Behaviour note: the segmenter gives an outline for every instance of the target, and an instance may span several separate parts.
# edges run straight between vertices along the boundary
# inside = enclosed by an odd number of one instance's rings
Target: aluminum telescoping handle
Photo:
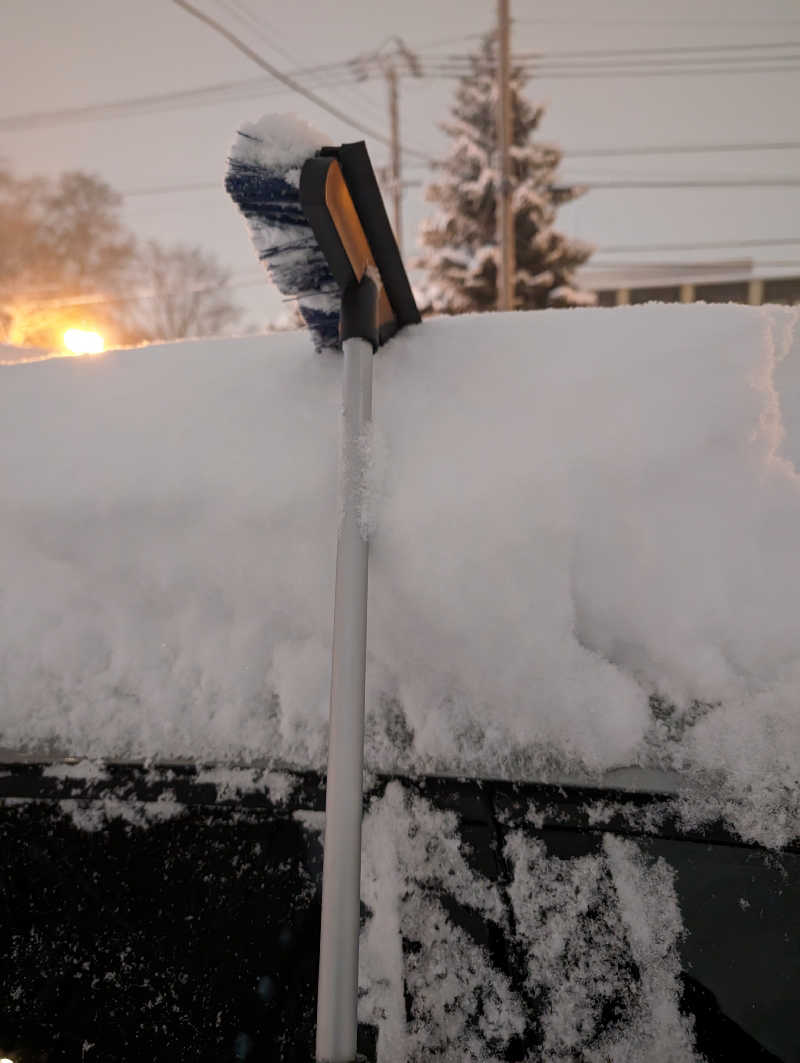
[[[368,572],[368,543],[360,520],[364,455],[363,441],[372,415],[372,380],[373,340],[354,336],[344,340],[340,507],[335,592],[329,739],[317,1019],[316,1058],[321,1063],[352,1063],[356,1060],[362,803]]]

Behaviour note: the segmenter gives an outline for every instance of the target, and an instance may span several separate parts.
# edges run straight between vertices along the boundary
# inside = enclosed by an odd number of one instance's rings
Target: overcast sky
[[[258,267],[239,216],[221,188],[227,152],[238,123],[269,111],[298,113],[338,141],[360,139],[362,134],[265,78],[261,96],[81,122],[69,116],[58,124],[28,123],[26,128],[9,128],[4,118],[194,89],[262,76],[262,72],[226,41],[168,0],[3,0],[0,66],[4,72],[0,114],[0,161],[22,176],[80,168],[96,173],[126,194],[125,219],[138,236],[204,244],[235,272],[239,295],[255,325],[281,312],[280,300],[258,281]],[[645,76],[646,62],[633,76],[597,79],[575,76],[531,80],[527,94],[550,104],[541,134],[565,148],[564,177],[584,179],[800,177],[800,150],[572,159],[569,152],[595,148],[800,141],[797,107],[800,87],[800,8],[795,0],[607,0],[600,9],[594,0],[512,0],[514,50],[550,53],[599,49],[692,48],[708,45],[786,45],[772,52],[796,57],[782,72],[687,75]],[[468,52],[495,18],[495,3],[484,0],[340,0],[332,4],[313,0],[195,0],[283,71],[341,61],[377,47],[392,34],[427,56]],[[561,229],[604,246],[800,237],[800,188],[594,190],[560,214]],[[405,79],[402,88],[402,140],[410,147],[436,156],[446,143],[436,123],[446,118],[454,81]],[[352,118],[386,130],[386,86],[378,79],[355,85],[335,79],[318,90]],[[703,258],[800,259],[800,244],[704,253]],[[406,191],[405,256],[414,254],[417,228],[425,210],[422,186]],[[406,178],[424,183],[426,167],[407,156]],[[366,138],[376,165],[386,161],[386,148]],[[650,255],[670,262],[698,257],[698,252]],[[173,186],[216,183],[218,188],[178,191]],[[740,61],[747,48],[727,53]],[[167,185],[170,191],[140,193]]]

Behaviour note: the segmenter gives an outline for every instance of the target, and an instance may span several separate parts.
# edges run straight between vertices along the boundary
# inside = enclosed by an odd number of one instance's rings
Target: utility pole
[[[403,251],[402,244],[402,196],[401,173],[401,156],[399,130],[398,76],[396,66],[391,62],[387,67],[386,74],[389,92],[390,130],[391,148],[391,184],[393,215],[393,225],[395,236],[401,256]]]
[[[399,95],[399,76],[404,71],[418,77],[422,74],[417,57],[399,37],[393,37],[373,53],[360,56],[351,63],[358,80],[364,80],[376,70],[386,78],[388,90],[390,134],[390,159],[388,189],[391,195],[393,228],[398,247],[402,255],[402,211],[403,189],[400,134]],[[387,44],[392,46],[390,50],[385,49]]]
[[[498,87],[497,134],[499,183],[497,199],[497,240],[499,253],[498,266],[498,309],[502,311],[514,309],[514,284],[515,266],[510,153],[512,138],[512,124],[510,78],[510,0],[498,0],[498,64],[497,69]]]

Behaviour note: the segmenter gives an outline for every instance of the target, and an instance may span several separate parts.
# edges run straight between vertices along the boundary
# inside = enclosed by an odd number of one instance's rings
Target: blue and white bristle
[[[293,116],[267,116],[240,130],[231,151],[225,185],[226,189],[245,217],[257,253],[280,292],[285,296],[296,300],[300,312],[309,329],[316,350],[337,349],[339,345],[339,289],[305,216],[298,197],[301,164],[325,143],[325,139]]]

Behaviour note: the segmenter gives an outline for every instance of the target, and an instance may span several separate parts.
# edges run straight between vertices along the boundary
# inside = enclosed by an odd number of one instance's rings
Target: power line
[[[570,148],[560,148],[565,159],[639,156],[726,153],[800,150],[800,140],[787,140],[770,142],[745,142],[721,144],[693,144],[651,145],[616,147]],[[423,164],[414,164],[415,168]]]
[[[729,73],[771,70],[779,71],[795,69],[800,53],[777,56],[729,58],[725,57],[711,57],[704,59],[667,60],[654,58],[650,59],[616,61],[610,64],[593,63],[583,64],[566,62],[556,63],[542,63],[530,60],[522,67],[526,74],[534,75],[601,74],[637,73],[643,70],[657,72],[663,75],[686,75],[698,73],[711,74],[716,72]]]
[[[306,88],[292,76],[285,74],[268,62],[215,19],[195,7],[186,0],[173,0],[177,5],[221,35],[260,67],[296,92],[339,120],[386,145],[391,145],[390,138],[355,119],[328,102],[314,92]],[[425,153],[404,146],[404,150],[409,154],[428,159],[431,157]]]
[[[657,72],[660,76],[689,74],[769,72],[793,69],[799,58],[800,41],[787,41],[756,44],[701,46],[684,45],[667,48],[647,48],[561,52],[521,52],[514,55],[514,66],[527,75],[562,77],[580,72],[584,76],[616,76],[645,69],[650,76]],[[457,76],[473,72],[479,59],[471,54],[451,54],[426,57],[425,73],[435,76]]]
[[[800,177],[782,176],[783,177],[703,179],[658,179],[590,180],[586,181],[570,180],[568,185],[579,185],[592,190],[613,189],[650,189],[705,188],[732,187],[756,189],[769,187],[780,188],[789,188],[800,187]]]
[[[516,55],[513,59],[513,68],[523,73],[558,70],[570,71],[589,70],[607,71],[645,67],[680,72],[686,69],[713,69],[719,65],[734,68],[758,65],[786,65],[797,62],[799,45],[791,51],[779,54],[741,55],[732,56],[724,55],[669,57],[644,54],[629,58],[615,58],[610,56],[593,60],[559,59],[546,56],[525,58]],[[476,67],[486,73],[494,75],[493,64],[475,60],[472,56],[456,57],[423,57],[426,70],[473,73]]]
[[[10,115],[0,117],[0,131],[13,132],[122,117],[143,113],[154,113],[276,94],[283,91],[263,77],[211,84],[193,89],[153,94],[90,105]],[[353,67],[354,59],[294,69],[292,75],[315,79],[314,88],[348,87],[356,78]],[[471,70],[469,56],[455,56],[448,60],[426,61],[421,76],[440,78],[460,77]],[[601,71],[586,72],[584,76],[630,76],[627,70],[623,73],[605,66]],[[563,71],[546,70],[541,65],[529,71],[540,76],[567,76]],[[648,154],[652,149],[639,149],[624,151],[620,149],[619,154]],[[646,72],[650,77],[657,73],[649,63]],[[429,158],[424,152],[417,152],[418,157]],[[719,73],[729,73],[733,71],[719,69]],[[364,98],[373,107],[377,105]],[[795,147],[794,142],[785,147]],[[712,150],[726,150],[720,147]]]
[[[777,62],[793,57],[784,53],[795,51],[800,47],[800,41],[788,41],[779,43],[771,42],[750,45],[690,46],[639,48],[619,50],[590,50],[565,52],[553,51],[516,51],[512,58],[514,65],[536,64],[562,67],[582,64],[591,67],[609,63],[623,66],[648,62],[656,62],[662,64],[687,64],[765,62]],[[468,53],[445,53],[426,56],[426,61],[433,64],[457,66],[487,65],[486,57]]]
[[[237,0],[217,0],[218,4],[229,11],[241,22],[257,33],[262,39],[266,39],[264,30],[261,25],[257,16],[244,3]],[[292,63],[297,63],[297,59],[279,44],[275,43],[274,38],[277,34],[273,27],[270,28],[274,37],[267,42],[272,51],[280,55]],[[262,16],[263,25],[269,25]]]
[[[647,146],[615,148],[563,149],[564,156],[569,158],[588,157],[601,157],[647,155],[692,154],[756,151],[789,150],[800,149],[800,141],[780,141],[761,143],[756,142],[721,144]]]
[[[710,179],[702,178],[672,179],[605,179],[570,180],[564,183],[585,187],[591,190],[597,189],[690,188],[741,187],[743,188],[782,187],[791,188],[800,186],[800,177],[786,176],[787,177],[729,178]],[[181,192],[218,191],[223,188],[222,181],[216,182],[190,182],[162,185],[128,190],[121,193],[125,199]]]
[[[542,52],[534,51],[517,53],[520,58],[547,59],[582,58],[603,58],[652,55],[694,54],[693,53],[765,50],[781,50],[800,47],[800,41],[788,41],[776,42],[765,42],[728,43],[717,45],[679,45],[647,48],[597,49],[570,51],[552,51]]]
[[[221,178],[218,182],[195,182],[147,187],[127,191],[120,193],[125,199],[179,192],[211,191],[224,191],[224,183]]]
[[[789,58],[782,64],[775,63],[756,65],[756,60],[746,60],[750,65],[709,66],[661,67],[654,64],[644,64],[640,67],[636,66],[583,69],[579,67],[550,67],[542,65],[522,66],[523,73],[542,81],[572,79],[570,80],[625,78],[630,77],[678,77],[682,78],[742,74],[760,74],[793,73],[798,69],[797,56]],[[423,75],[447,79],[460,79],[471,74],[472,70],[466,66],[446,66],[424,67]]]
[[[484,38],[487,35],[483,32],[477,32],[475,33],[429,41],[424,44],[416,46],[414,49],[415,53],[425,52],[427,50],[447,44],[465,42]]]
[[[779,267],[783,268],[800,266],[800,259],[792,259],[790,260],[782,260],[760,261],[753,264],[757,267]]]
[[[667,243],[646,245],[642,244],[614,245],[601,246],[596,249],[600,253],[619,253],[683,251],[768,247],[788,245],[800,245],[800,237],[794,238],[774,238],[725,241],[712,241],[692,243]]]
[[[583,25],[628,25],[632,24],[649,25],[661,29],[666,25],[690,24],[695,25],[711,25],[716,29],[720,24],[720,17],[707,17],[658,16],[651,18],[638,18],[626,17],[580,18]],[[800,22],[800,16],[768,16],[753,18],[725,17],[725,25],[782,25]],[[540,17],[538,18],[515,18],[514,22],[519,25],[564,24],[574,25],[574,17]]]
[[[718,267],[729,263],[711,262],[684,262],[672,263],[668,262],[650,263],[638,261],[630,262],[607,261],[593,259],[587,263],[587,268],[609,268],[623,270],[641,270],[645,272],[651,271],[655,268],[660,270],[679,269],[702,269],[711,266]],[[800,259],[782,259],[778,260],[765,260],[730,263],[731,269],[745,266],[749,269],[778,268],[793,268],[800,267]]]
[[[524,70],[533,72],[546,71],[563,71],[568,72],[590,70],[601,72],[623,70],[636,71],[643,68],[679,73],[697,69],[712,70],[717,68],[736,69],[752,66],[788,66],[797,62],[799,56],[798,51],[777,55],[739,56],[711,56],[696,58],[688,56],[681,58],[663,58],[658,56],[624,59],[611,59],[607,62],[596,60],[589,62],[574,60],[529,59],[519,62]]]
[[[234,14],[244,25],[249,27],[272,51],[286,59],[293,64],[300,66],[301,62],[296,55],[289,51],[276,41],[279,31],[262,14],[256,15],[243,0],[216,0],[219,4]],[[344,89],[350,95],[355,97],[358,101],[360,106],[366,106],[383,117],[376,104],[356,87]]]
[[[701,51],[716,51],[764,48],[768,49],[794,46],[785,42],[765,42],[729,43],[702,45],[693,44],[670,46],[666,48],[655,47],[651,48],[627,49],[627,53],[669,51],[684,52],[696,50]],[[481,40],[486,36],[485,31],[429,41],[415,46],[415,52],[423,54],[443,45]],[[612,52],[611,48],[579,52],[538,52],[530,50],[516,55],[554,56],[597,54]],[[514,18],[514,25],[524,24],[530,21],[548,21],[546,20],[522,20]],[[789,20],[786,24],[792,24],[800,21],[800,17]],[[626,24],[637,20],[622,19]],[[452,57],[453,53],[446,53],[446,57]],[[613,54],[619,54],[620,50],[616,49]],[[589,24],[597,21],[589,19]],[[760,26],[763,20],[757,20]],[[459,53],[457,57],[461,57],[464,53]],[[778,25],[784,25],[782,21]]]
[[[616,80],[661,77],[679,77],[683,79],[695,77],[720,76],[793,74],[797,73],[798,67],[759,67],[755,68],[720,68],[712,70],[690,70],[679,72],[652,70],[625,70],[601,72],[553,72],[545,71],[537,73],[537,82],[544,83],[554,80],[570,80],[574,81],[591,80]],[[426,71],[424,76],[447,80],[462,80],[466,75],[460,72],[444,71]]]
[[[800,41],[712,45],[687,45],[622,49],[604,49],[569,51],[515,51],[512,57],[513,63],[547,63],[558,66],[582,62],[590,66],[610,60],[624,64],[655,59],[661,62],[691,62],[700,63],[714,61],[742,62],[758,60],[779,60],[784,57],[779,54],[766,54],[754,57],[750,55],[730,55],[726,53],[755,52],[765,53],[778,52],[800,48]],[[428,60],[434,62],[463,64],[477,62],[486,62],[485,57],[463,52],[428,55]]]
[[[122,117],[140,113],[160,113],[164,111],[275,94],[284,91],[265,78],[254,78],[237,81],[217,83],[193,89],[146,95],[98,104],[20,114],[0,117],[0,131],[14,131]],[[329,79],[340,77],[346,65],[341,63],[307,68],[297,72],[323,79],[317,86],[334,87],[338,82]]]

